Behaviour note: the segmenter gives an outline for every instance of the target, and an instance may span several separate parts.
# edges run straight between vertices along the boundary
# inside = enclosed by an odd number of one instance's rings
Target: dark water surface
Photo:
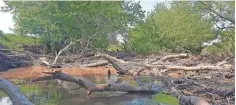
[[[38,82],[38,83],[27,85],[19,85],[17,86],[20,90],[22,92],[27,96],[29,100],[37,105],[167,105],[163,103],[167,103],[173,100],[172,99],[164,101],[165,102],[159,100],[159,102],[155,97],[154,99],[154,95],[148,94],[128,94],[120,92],[98,92],[92,93],[91,97],[88,97],[86,92],[85,89],[78,89],[78,85],[73,83],[57,80],[52,80],[50,81]],[[89,76],[83,77],[99,84],[109,83],[114,82],[120,82],[129,81],[127,82],[133,85],[140,85],[140,79],[139,82],[125,78],[121,80],[115,75],[113,75],[109,78],[106,76]],[[2,92],[0,94],[0,105],[11,105],[11,102],[9,98]],[[146,79],[141,80],[143,86],[144,85],[149,84],[149,82],[153,82],[152,80],[146,77],[144,78]],[[160,82],[154,81],[154,83],[158,83]],[[179,105],[174,103],[173,105]],[[160,97],[163,98],[165,97]],[[170,105],[172,104],[167,104]]]

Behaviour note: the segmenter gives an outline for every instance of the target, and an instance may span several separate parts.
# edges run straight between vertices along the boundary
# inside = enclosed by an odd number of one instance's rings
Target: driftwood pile
[[[234,85],[230,88],[222,90],[212,87],[208,87],[202,83],[199,83],[198,80],[193,80],[202,76],[197,74],[209,74],[208,78],[214,78],[210,76],[212,76],[217,72],[223,72],[227,75],[231,74],[234,68],[232,64],[229,64],[229,59],[232,59],[233,57],[228,58],[215,64],[208,64],[199,62],[200,58],[195,57],[188,54],[183,54],[169,55],[157,58],[153,57],[152,59],[144,60],[142,62],[128,61],[124,61],[103,53],[98,52],[91,58],[96,59],[103,59],[103,60],[88,64],[80,65],[80,67],[89,67],[102,66],[110,64],[116,69],[118,74],[123,75],[130,75],[135,76],[146,75],[150,76],[151,75],[155,76],[158,78],[162,78],[162,80],[166,85],[165,92],[174,96],[178,98],[181,105],[209,105],[209,103],[217,104],[216,98],[208,98],[209,94],[218,96],[225,99],[228,97],[231,97],[227,103],[232,103],[234,94]],[[49,74],[53,74],[51,76],[39,78],[32,81],[35,81],[53,79],[58,79],[70,82],[76,83],[87,90],[89,96],[92,92],[111,91],[121,91],[131,93],[156,93],[161,90],[154,90],[149,87],[134,87],[127,84],[96,84],[84,78],[78,78],[76,79],[66,74],[59,72],[49,72]],[[183,75],[182,76],[186,78],[175,79],[171,78],[167,74],[173,71],[182,71]],[[209,93],[204,93],[204,95],[200,94],[204,90]],[[198,91],[193,93],[188,91]],[[234,75],[230,77],[234,79]],[[203,73],[207,71],[209,73]],[[192,86],[192,88],[187,88]]]
[[[162,81],[170,79],[173,81],[172,90],[168,92],[169,93],[174,90],[177,90],[184,95],[191,96],[191,99],[190,97],[186,98],[186,96],[176,95],[176,92],[171,94],[177,97],[185,97],[188,102],[195,100],[192,104],[196,105],[198,99],[192,96],[199,96],[205,98],[209,102],[216,105],[221,104],[233,104],[234,102],[235,87],[234,86],[234,57],[229,57],[225,59],[214,64],[200,61],[204,58],[194,56],[187,54],[177,54],[168,55],[160,57],[153,57],[150,59],[142,59],[141,62],[129,61],[124,61],[110,56],[106,54],[98,53],[96,56],[102,57],[112,64],[114,68],[118,71],[119,74],[126,74],[135,76],[144,75],[149,75],[147,76],[153,75],[157,77],[167,78]],[[174,79],[167,75],[173,72],[182,74],[179,77]],[[181,104],[185,103],[180,100]],[[202,103],[198,105],[203,105]]]
[[[82,88],[86,89],[88,96],[93,92],[112,91],[120,91],[130,93],[149,93],[153,94],[158,92],[163,91],[174,96],[178,98],[181,105],[209,105],[209,103],[216,104],[216,105],[224,103],[226,104],[230,104],[234,103],[234,93],[235,95],[234,86],[234,59],[232,63],[232,57],[223,60],[215,64],[201,63],[201,58],[195,57],[191,55],[187,54],[181,54],[161,56],[153,57],[150,60],[147,56],[147,59],[142,59],[137,62],[136,60],[125,61],[109,55],[104,53],[96,52],[96,54],[91,54],[89,57],[93,59],[101,59],[101,61],[91,63],[77,66],[84,67],[89,67],[102,66],[111,64],[117,71],[121,75],[130,75],[134,77],[142,75],[155,76],[155,78],[161,78],[161,79],[165,85],[164,90],[160,90],[153,88],[149,86],[144,87],[142,86],[135,87],[128,84],[122,83],[97,84],[92,82],[85,78],[80,77],[76,78],[58,71],[52,72],[43,72],[52,75],[33,79],[32,82],[46,80],[55,79],[59,79],[65,81],[72,82],[78,84]],[[41,59],[43,64],[44,64],[50,68],[57,67],[59,57],[62,53],[64,51],[79,40],[71,43],[63,49],[59,51],[52,63],[50,63],[45,59]],[[216,80],[220,77],[224,79],[233,80],[232,83],[227,84],[231,88],[219,89]],[[16,89],[10,89],[0,88],[11,96],[13,100],[23,98],[21,99],[27,100],[21,95],[16,95],[19,93],[10,92]],[[168,75],[170,72],[181,71],[183,77],[179,78],[175,78],[175,79]],[[11,87],[12,84],[9,83],[3,79],[0,80],[2,87],[7,85]],[[206,81],[210,81],[210,80],[216,83],[212,85],[211,83],[205,84],[202,78]],[[18,104],[21,105],[31,105],[29,104]],[[80,56],[78,58],[85,59]],[[87,54],[83,52],[84,54],[79,55],[85,55]]]
[[[34,55],[38,55],[36,54],[34,54],[29,52],[25,53],[27,52],[22,52],[6,49],[0,47],[0,70],[4,71],[5,70],[12,68],[18,67],[29,66],[33,64],[33,59],[30,59],[32,58],[28,56],[32,54]]]
[[[231,59],[235,57],[230,57],[223,60],[214,64],[206,63],[207,62],[201,63],[201,57],[196,57],[188,54],[164,55],[166,56],[153,57],[150,59],[143,59],[138,62],[132,60],[128,61],[121,60],[104,53],[97,52],[93,57],[93,54],[89,57],[93,59],[102,59],[101,61],[97,61],[92,63],[81,65],[76,65],[82,67],[89,67],[102,66],[110,64],[116,69],[118,74],[123,75],[129,75],[136,76],[143,75],[154,76],[158,78],[162,78],[162,80],[166,85],[165,91],[169,94],[173,95],[179,99],[181,105],[209,105],[208,101],[213,104],[219,104],[219,101],[215,100],[220,100],[221,104],[223,103],[230,104],[234,103],[234,86],[229,84],[230,88],[225,88],[223,91],[222,88],[219,92],[219,89],[215,87],[205,85],[204,83],[200,83],[201,79],[213,79],[217,73],[221,73],[225,75],[220,77],[225,77],[229,79],[234,79],[234,60]],[[58,79],[76,83],[80,86],[86,89],[89,96],[92,92],[111,91],[119,91],[139,93],[146,92],[155,93],[161,90],[154,90],[149,87],[134,87],[127,84],[96,84],[84,78],[78,78],[76,79],[66,74],[59,72],[50,72],[51,76],[37,78],[33,81],[53,79]],[[174,79],[167,75],[169,72],[181,71],[183,78],[178,79]],[[71,45],[71,43],[61,50],[55,58],[53,63],[49,63],[46,61],[45,65],[51,66],[52,64],[55,65],[58,58],[61,52],[67,49]],[[204,90],[206,93],[200,95]],[[228,102],[223,102],[226,98]],[[81,59],[85,59],[80,56],[79,57]],[[208,97],[210,93],[212,97]],[[216,83],[215,86],[219,83]],[[214,96],[218,96],[217,98]],[[228,94],[221,94],[226,93]]]

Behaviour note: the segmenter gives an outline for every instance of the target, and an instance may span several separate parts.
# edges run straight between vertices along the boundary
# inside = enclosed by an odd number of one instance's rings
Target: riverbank
[[[234,72],[235,68],[234,59],[220,56],[197,56],[186,54],[175,54],[166,53],[162,54],[155,54],[144,56],[127,57],[125,59],[117,59],[118,62],[124,60],[127,63],[116,63],[125,69],[133,79],[137,78],[140,76],[147,76],[157,78],[161,75],[166,76],[173,79],[174,86],[178,91],[187,96],[197,96],[202,98],[206,100],[210,103],[214,105],[222,104],[223,105],[233,105],[234,101],[234,90],[235,76]],[[107,59],[97,56],[92,56],[81,58],[78,57],[78,55],[72,55],[70,56],[61,56],[58,61],[62,68],[55,68],[49,69],[45,67],[41,66],[34,66],[12,69],[5,72],[0,72],[0,77],[11,79],[32,79],[45,76],[48,76],[48,74],[41,73],[47,71],[62,71],[63,73],[75,76],[97,75],[106,76],[108,75],[108,68],[111,72],[111,74],[117,74],[117,70],[113,68],[110,62],[105,62],[105,66],[85,67],[81,67],[88,64],[96,64]],[[147,67],[147,63],[154,66]],[[54,59],[48,59],[50,63]],[[161,66],[163,68],[157,68]],[[157,72],[158,70],[159,74]]]

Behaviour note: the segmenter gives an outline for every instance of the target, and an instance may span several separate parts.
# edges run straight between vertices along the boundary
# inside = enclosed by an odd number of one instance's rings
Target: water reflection
[[[89,105],[158,105],[152,99],[152,95],[148,94],[126,94],[123,92],[101,92],[103,93],[98,92],[92,93],[92,97],[88,98],[85,89],[78,89],[78,84],[57,80],[52,80],[50,81],[46,81],[46,83],[41,84],[41,82],[36,86],[31,86],[27,87],[23,86],[19,86],[21,91],[27,96],[29,100],[37,105]],[[98,84],[111,83],[117,82],[118,78],[117,75],[111,75],[110,77],[106,76],[84,76],[84,78],[86,78]],[[0,97],[0,105],[11,105],[11,100],[7,97],[1,97],[1,94]]]
[[[0,97],[0,105],[12,105],[12,103],[9,97]]]

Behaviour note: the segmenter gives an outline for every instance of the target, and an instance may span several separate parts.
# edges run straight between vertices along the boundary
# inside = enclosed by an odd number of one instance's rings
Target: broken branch
[[[58,59],[58,58],[62,52],[69,48],[70,46],[81,40],[82,39],[79,39],[73,42],[74,41],[72,41],[66,46],[64,48],[59,51],[54,60],[52,64],[53,65],[55,65]]]

